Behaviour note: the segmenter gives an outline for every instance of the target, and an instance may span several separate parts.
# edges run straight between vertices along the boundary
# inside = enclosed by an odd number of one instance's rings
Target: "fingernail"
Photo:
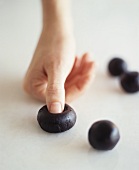
[[[49,111],[52,113],[61,113],[62,111],[62,107],[60,102],[55,102],[51,103]]]

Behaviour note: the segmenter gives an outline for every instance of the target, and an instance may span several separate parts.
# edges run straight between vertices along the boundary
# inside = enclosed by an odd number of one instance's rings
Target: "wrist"
[[[62,32],[66,31],[67,32],[73,32],[73,27],[70,11],[70,5],[69,0],[42,0],[43,10],[43,30],[52,30],[50,29],[58,30]]]
[[[64,25],[60,23],[56,23],[54,24],[50,24],[46,26],[43,27],[42,31],[42,35],[45,37],[52,37],[50,38],[54,37],[52,38],[56,37],[54,38],[59,37],[64,37],[62,38],[66,37],[64,38],[69,37],[74,38],[74,35],[73,30],[71,26]]]

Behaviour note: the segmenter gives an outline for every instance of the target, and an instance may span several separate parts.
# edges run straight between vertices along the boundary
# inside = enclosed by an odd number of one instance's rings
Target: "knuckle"
[[[24,91],[28,93],[28,94],[32,94],[36,93],[37,89],[37,87],[33,81],[28,81],[26,80],[23,85],[23,87]]]
[[[33,92],[31,93],[36,93],[37,89],[37,86],[32,82],[30,85],[30,90]]]
[[[47,81],[43,79],[45,78],[42,76],[37,76],[35,75],[31,77],[32,76],[26,75],[23,82],[23,85],[22,85],[25,92],[30,95],[34,97],[39,99],[43,99],[44,100],[45,96],[44,98],[45,94],[47,85]]]
[[[23,84],[23,88],[25,92],[30,93],[30,86],[27,80],[24,80]]]
[[[60,83],[56,84],[52,84],[48,86],[50,87],[47,88],[47,93],[53,95],[61,93],[63,90],[63,88],[58,84]]]

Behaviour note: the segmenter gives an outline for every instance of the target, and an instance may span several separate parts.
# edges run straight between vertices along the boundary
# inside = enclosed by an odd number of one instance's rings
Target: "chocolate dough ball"
[[[110,61],[108,65],[108,69],[109,73],[113,76],[120,76],[122,74],[127,71],[127,65],[125,61],[123,59],[119,58],[114,58],[111,60]]]
[[[126,72],[128,73],[124,73],[121,77],[120,80],[122,88],[127,92],[130,93],[134,93],[139,91],[139,72]]]
[[[119,131],[115,124],[110,121],[106,120],[100,120],[102,121],[98,121],[93,124],[90,128],[88,134],[88,138],[90,145],[94,148],[98,150],[110,150],[114,148],[118,141],[119,141],[120,137]]]
[[[61,113],[53,114],[55,113],[50,113],[48,110],[46,105],[41,108],[38,113],[37,119],[40,126],[44,131],[51,133],[58,133],[66,131],[73,127],[76,121],[76,114],[75,112],[69,105],[65,104],[65,107],[63,112]]]

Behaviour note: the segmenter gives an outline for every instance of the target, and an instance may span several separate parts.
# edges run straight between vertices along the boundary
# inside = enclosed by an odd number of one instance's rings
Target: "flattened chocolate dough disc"
[[[38,113],[37,118],[39,124],[42,129],[47,132],[52,133],[58,133],[66,131],[73,127],[76,121],[76,114],[75,112],[69,105],[65,104],[65,107],[63,112],[61,113],[56,113],[58,114],[52,113],[51,114],[48,110],[46,105],[41,108]]]

